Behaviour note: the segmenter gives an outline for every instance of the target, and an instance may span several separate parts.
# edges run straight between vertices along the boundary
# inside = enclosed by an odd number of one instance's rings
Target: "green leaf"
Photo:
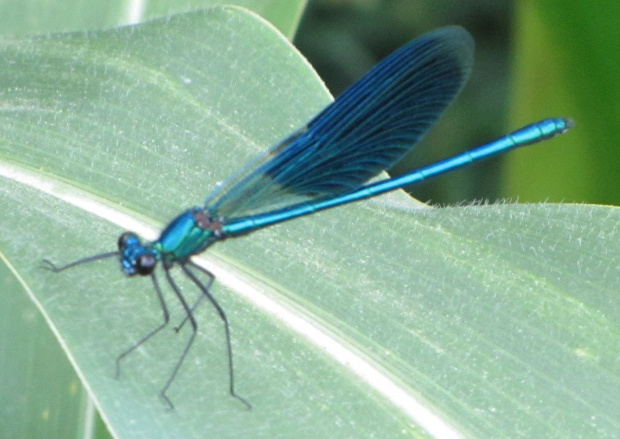
[[[38,304],[89,391],[110,431],[118,437],[339,437],[453,436],[514,437],[612,436],[618,431],[620,323],[618,226],[620,211],[611,207],[556,205],[499,205],[424,209],[401,193],[303,218],[216,245],[198,259],[218,276],[213,292],[231,320],[237,392],[254,404],[250,412],[228,394],[228,374],[222,324],[214,310],[204,305],[197,313],[199,336],[168,394],[176,408],[170,412],[157,396],[184,348],[190,330],[172,331],[184,315],[169,288],[164,291],[173,316],[171,326],[123,360],[120,380],[114,378],[115,358],[163,321],[150,279],[122,277],[116,261],[104,260],[55,274],[39,268],[44,257],[60,264],[93,254],[113,250],[121,230],[131,229],[150,239],[183,208],[201,203],[212,188],[261,151],[304,123],[330,100],[320,81],[289,43],[257,17],[235,8],[219,8],[113,31],[2,42],[0,172],[0,248],[31,298]],[[189,301],[199,293],[173,271]]]
[[[76,437],[88,428],[88,423],[93,421],[81,410],[87,406],[87,397],[69,363],[65,358],[57,342],[46,323],[8,267],[2,263],[0,267],[0,286],[2,305],[0,309],[0,320],[2,324],[0,343],[0,371],[0,387],[3,393],[2,413],[0,415],[0,437],[12,438],[47,437]],[[65,413],[76,414],[70,422],[63,422]],[[0,257],[5,262],[2,253]]]
[[[23,35],[42,34],[52,32],[102,29],[141,22],[180,13],[222,5],[235,5],[249,9],[263,17],[291,39],[295,34],[306,0],[152,0],[108,0],[104,2],[89,0],[57,0],[52,2],[39,0],[4,0],[2,4],[2,15],[0,15],[0,35]]]

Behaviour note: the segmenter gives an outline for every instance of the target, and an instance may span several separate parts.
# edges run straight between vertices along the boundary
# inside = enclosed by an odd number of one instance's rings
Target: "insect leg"
[[[167,403],[172,410],[174,406],[170,399],[167,397],[166,393],[177,374],[195,339],[197,332],[197,323],[193,315],[192,309],[189,306],[180,289],[170,274],[170,267],[164,267],[167,280],[181,303],[186,313],[186,318],[190,321],[192,328],[192,333],[182,354],[174,368],[170,376],[159,394]]]
[[[154,273],[151,273],[152,281],[163,312],[164,322],[146,335],[130,348],[119,355],[116,359],[116,378],[120,377],[120,364],[121,360],[131,353],[140,346],[165,327],[166,327],[169,322],[170,318],[169,311],[166,304],[160,287],[156,277]]]
[[[217,311],[224,325],[228,357],[229,377],[229,389],[230,395],[244,404],[248,410],[252,407],[250,403],[242,397],[237,394],[234,389],[234,378],[233,355],[230,333],[229,323],[226,315],[223,309],[216,300],[214,296],[210,292],[207,286],[201,283],[199,279],[195,275],[186,265],[189,265],[205,274],[211,279],[208,285],[212,284],[214,277],[214,275],[207,270],[190,261],[181,266],[186,275],[200,288],[203,294]],[[194,317],[190,316],[190,320]]]

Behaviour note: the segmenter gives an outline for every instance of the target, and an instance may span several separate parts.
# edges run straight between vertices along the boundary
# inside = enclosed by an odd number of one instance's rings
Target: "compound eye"
[[[137,241],[137,237],[134,233],[130,232],[125,232],[119,237],[118,242],[118,247],[120,251],[123,251],[129,244],[130,246],[131,241]]]
[[[136,269],[138,274],[143,275],[150,275],[153,271],[155,267],[157,262],[156,258],[152,255],[147,253],[140,256],[137,261]]]

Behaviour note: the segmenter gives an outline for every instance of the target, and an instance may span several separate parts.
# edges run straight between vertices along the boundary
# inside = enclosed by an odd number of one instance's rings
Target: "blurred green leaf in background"
[[[422,210],[402,193],[305,218],[216,246],[204,258],[218,278],[213,292],[227,311],[232,328],[238,392],[255,405],[249,413],[227,394],[226,360],[221,323],[209,307],[199,309],[200,335],[170,394],[177,408],[169,413],[157,397],[188,335],[165,331],[125,360],[120,381],[114,379],[114,358],[162,320],[149,279],[124,279],[115,262],[102,262],[57,275],[41,271],[40,261],[47,257],[60,263],[113,248],[120,230],[131,228],[150,238],[183,208],[200,203],[214,186],[241,165],[297,127],[330,101],[325,89],[305,60],[267,22],[238,8],[216,8],[117,30],[1,40],[0,253],[1,388],[7,402],[0,405],[0,437],[461,437],[616,437],[620,431],[620,284],[618,208],[582,205],[489,205]],[[474,34],[481,55],[469,86],[414,156],[417,165],[470,147],[546,116],[572,116],[578,126],[569,134],[484,166],[451,175],[444,189],[414,188],[421,198],[447,203],[506,195],[528,201],[582,201],[615,203],[613,152],[617,54],[609,49],[619,15],[586,8],[586,3],[480,1],[472,4],[450,1],[313,1],[295,40],[311,59],[319,46],[352,72],[331,89],[336,93],[401,44],[426,31],[447,24],[462,24]],[[11,36],[105,29],[225,2],[62,2],[4,2],[0,33]],[[290,39],[295,33],[305,1],[236,1],[270,21]],[[174,324],[183,314],[167,290]]]
[[[620,3],[610,0],[604,0],[595,5],[585,1],[562,2],[554,0],[520,2],[517,17],[519,33],[516,45],[512,119],[522,121],[530,115],[535,117],[561,110],[575,118],[579,127],[565,145],[532,151],[508,158],[507,187],[511,195],[527,201],[545,200],[585,202],[620,205],[620,188],[617,183],[620,172],[620,156],[618,150],[620,107],[620,53],[613,48],[620,46]]]

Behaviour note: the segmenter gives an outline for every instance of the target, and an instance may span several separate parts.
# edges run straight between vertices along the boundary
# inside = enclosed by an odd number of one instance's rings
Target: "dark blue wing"
[[[228,218],[260,213],[319,198],[326,198],[351,191],[396,162],[418,142],[456,96],[468,79],[473,59],[473,40],[465,30],[459,27],[446,27],[422,36],[408,43],[385,59],[316,116],[304,127],[273,147],[249,169],[210,196],[206,203],[213,216]]]

